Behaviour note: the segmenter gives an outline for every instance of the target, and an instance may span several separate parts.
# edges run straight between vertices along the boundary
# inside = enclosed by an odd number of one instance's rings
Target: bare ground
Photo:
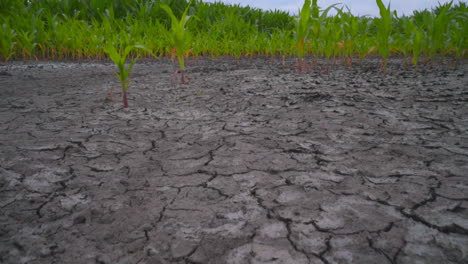
[[[388,75],[380,74],[377,60],[367,60],[350,68],[339,66],[330,68],[328,73],[318,67],[306,74],[297,74],[293,68],[271,60],[259,58],[252,60],[198,60],[189,67],[190,85],[175,85],[169,78],[175,67],[168,61],[145,62],[136,65],[129,93],[129,110],[105,100],[108,89],[115,87],[116,100],[119,96],[113,65],[98,63],[14,63],[0,68],[0,263],[209,263],[360,263],[468,263],[468,83],[466,62],[457,67],[441,65],[432,68],[406,69],[400,60],[391,61]]]

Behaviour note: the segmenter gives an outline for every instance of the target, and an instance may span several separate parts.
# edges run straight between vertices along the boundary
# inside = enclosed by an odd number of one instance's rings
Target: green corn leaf
[[[110,45],[109,45],[105,47],[104,50],[108,55],[111,60],[117,65],[119,65],[121,60],[121,56],[118,53],[115,47]]]
[[[160,6],[168,14],[171,19],[171,27],[172,35],[171,40],[172,44],[176,49],[176,54],[178,59],[180,71],[185,70],[184,57],[188,49],[188,43],[189,39],[188,34],[186,30],[186,25],[190,18],[188,15],[189,8],[193,0],[191,0],[188,4],[184,11],[180,20],[175,16],[171,8],[167,5],[164,4]]]
[[[296,31],[297,45],[297,54],[299,58],[303,58],[305,51],[305,43],[309,30],[309,24],[311,12],[311,0],[305,0],[304,4],[301,10],[300,11],[299,16],[297,19]]]
[[[138,58],[132,59],[127,67],[125,67],[125,63],[128,56],[132,50],[137,49],[141,49],[145,50],[149,52],[149,49],[142,45],[134,45],[126,46],[123,50],[123,52],[119,52],[113,45],[108,45],[104,47],[104,51],[108,54],[109,58],[115,63],[119,71],[115,73],[121,83],[123,92],[126,92],[129,86],[129,76]]]
[[[383,59],[383,70],[386,70],[386,65],[387,59],[390,53],[390,45],[392,26],[392,13],[390,8],[390,4],[386,7],[381,0],[376,0],[377,4],[379,8],[380,17],[377,21],[377,25],[378,29],[377,34],[378,52],[382,55]]]

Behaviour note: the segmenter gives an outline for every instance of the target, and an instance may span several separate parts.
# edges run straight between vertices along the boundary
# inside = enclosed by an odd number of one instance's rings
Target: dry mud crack
[[[259,58],[251,60],[197,60],[189,67],[190,85],[177,85],[169,78],[174,66],[168,61],[144,62],[136,65],[129,93],[130,108],[126,109],[105,99],[110,88],[115,87],[115,98],[120,96],[112,65],[96,63],[14,63],[0,68],[0,263],[205,263],[212,264],[277,263],[468,263],[468,85],[466,62],[457,67],[440,65],[434,68],[406,69],[400,60],[391,61],[388,75],[378,72],[379,61],[367,60],[350,68],[334,66],[326,71],[323,65],[307,74],[296,74],[293,68],[270,59]]]

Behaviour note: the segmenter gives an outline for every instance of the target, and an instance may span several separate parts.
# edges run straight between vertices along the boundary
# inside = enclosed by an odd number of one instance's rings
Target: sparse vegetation
[[[165,5],[160,6],[167,12],[171,19],[171,24],[170,45],[173,47],[172,52],[177,58],[179,66],[179,70],[181,74],[181,82],[186,84],[185,75],[185,57],[189,49],[189,43],[190,37],[189,33],[186,29],[186,23],[190,20],[190,16],[188,16],[188,12],[190,5],[192,1],[187,5],[180,19],[175,16],[170,6],[163,4]]]

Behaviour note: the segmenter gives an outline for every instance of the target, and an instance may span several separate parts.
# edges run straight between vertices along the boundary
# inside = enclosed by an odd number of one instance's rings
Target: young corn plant
[[[468,50],[468,38],[465,36],[468,36],[468,23],[466,23],[468,20],[468,4],[460,2],[457,6],[453,7],[454,17],[451,22],[448,29],[448,34],[450,41],[451,50],[456,57],[461,58],[466,57]]]
[[[392,31],[392,13],[390,8],[390,4],[386,7],[381,0],[376,0],[380,13],[380,18],[376,20],[377,24],[377,38],[378,50],[382,57],[383,58],[381,66],[382,71],[386,73],[387,65],[387,60],[389,56],[391,48],[390,44],[390,40]]]
[[[311,12],[311,0],[305,0],[304,4],[301,10],[297,19],[296,26],[296,32],[295,30],[296,36],[297,46],[298,68],[298,72],[303,72],[305,69],[305,62],[303,58],[305,54],[305,46],[307,39],[309,31],[309,24]]]
[[[432,14],[433,18],[429,26],[429,34],[431,39],[430,46],[430,58],[433,63],[437,54],[441,50],[442,50],[446,43],[447,38],[446,35],[448,26],[452,20],[454,13],[449,11],[452,7],[453,1],[446,4],[438,6],[438,13],[436,16],[434,11]]]
[[[465,13],[458,16],[462,18],[460,21],[455,21],[451,26],[449,32],[449,34],[451,42],[452,49],[455,56],[462,59],[468,50],[468,38],[467,40],[468,32],[468,24],[464,21],[468,21],[468,12]]]
[[[190,36],[188,31],[186,29],[186,23],[190,20],[191,16],[188,15],[189,8],[193,0],[191,0],[188,4],[179,21],[176,16],[175,16],[171,8],[167,5],[164,4],[160,7],[167,12],[171,19],[171,29],[172,33],[171,38],[171,44],[174,48],[172,53],[176,55],[179,65],[179,69],[173,74],[175,75],[180,72],[181,74],[181,83],[185,84],[187,81],[185,77],[185,57],[189,49],[189,40]]]
[[[354,49],[354,43],[357,39],[359,31],[359,18],[353,15],[348,7],[346,7],[348,11],[339,13],[341,19],[342,35],[341,41],[337,43],[339,44],[341,50],[342,56],[347,66],[352,66],[352,57]]]
[[[38,44],[34,41],[34,37],[33,32],[27,31],[23,31],[19,32],[17,37],[19,41],[22,48],[22,52],[21,53],[23,57],[29,59],[31,58],[35,48]]]
[[[312,0],[310,21],[309,24],[311,34],[310,38],[313,38],[310,40],[313,51],[315,56],[325,55],[324,50],[326,50],[321,48],[326,45],[321,45],[323,42],[323,38],[328,34],[327,29],[328,13],[333,9],[340,11],[336,6],[339,4],[334,4],[330,6],[323,10],[321,10],[317,3],[317,0]],[[314,64],[316,65],[319,63],[315,60]]]
[[[359,33],[354,43],[355,51],[361,61],[371,53],[373,52],[373,48],[370,40],[369,42],[370,36],[369,37],[371,31],[370,29],[372,24],[372,18],[366,17],[361,17],[359,20],[359,30],[358,28]]]
[[[16,41],[15,40],[17,35],[14,29],[11,28],[8,24],[4,23],[1,27],[0,34],[0,54],[3,58],[6,63],[12,56],[13,56],[15,52],[14,50],[16,45]]]
[[[130,73],[138,58],[138,57],[132,59],[127,67],[125,67],[126,60],[131,51],[137,48],[148,50],[144,46],[138,45],[128,46],[123,49],[123,52],[119,52],[113,45],[109,45],[104,48],[104,52],[108,54],[109,58],[117,65],[118,71],[116,74],[121,84],[123,93],[123,103],[125,108],[128,108],[127,90],[128,90],[130,81],[129,77]],[[111,98],[112,98],[111,92],[110,94]]]
[[[403,34],[404,41],[403,39],[403,41],[406,45],[405,44],[403,48],[405,53],[409,53],[411,50],[412,54],[411,61],[415,67],[418,67],[420,54],[421,54],[423,40],[424,36],[424,32],[416,26],[412,20],[408,18],[405,22],[405,34]]]

